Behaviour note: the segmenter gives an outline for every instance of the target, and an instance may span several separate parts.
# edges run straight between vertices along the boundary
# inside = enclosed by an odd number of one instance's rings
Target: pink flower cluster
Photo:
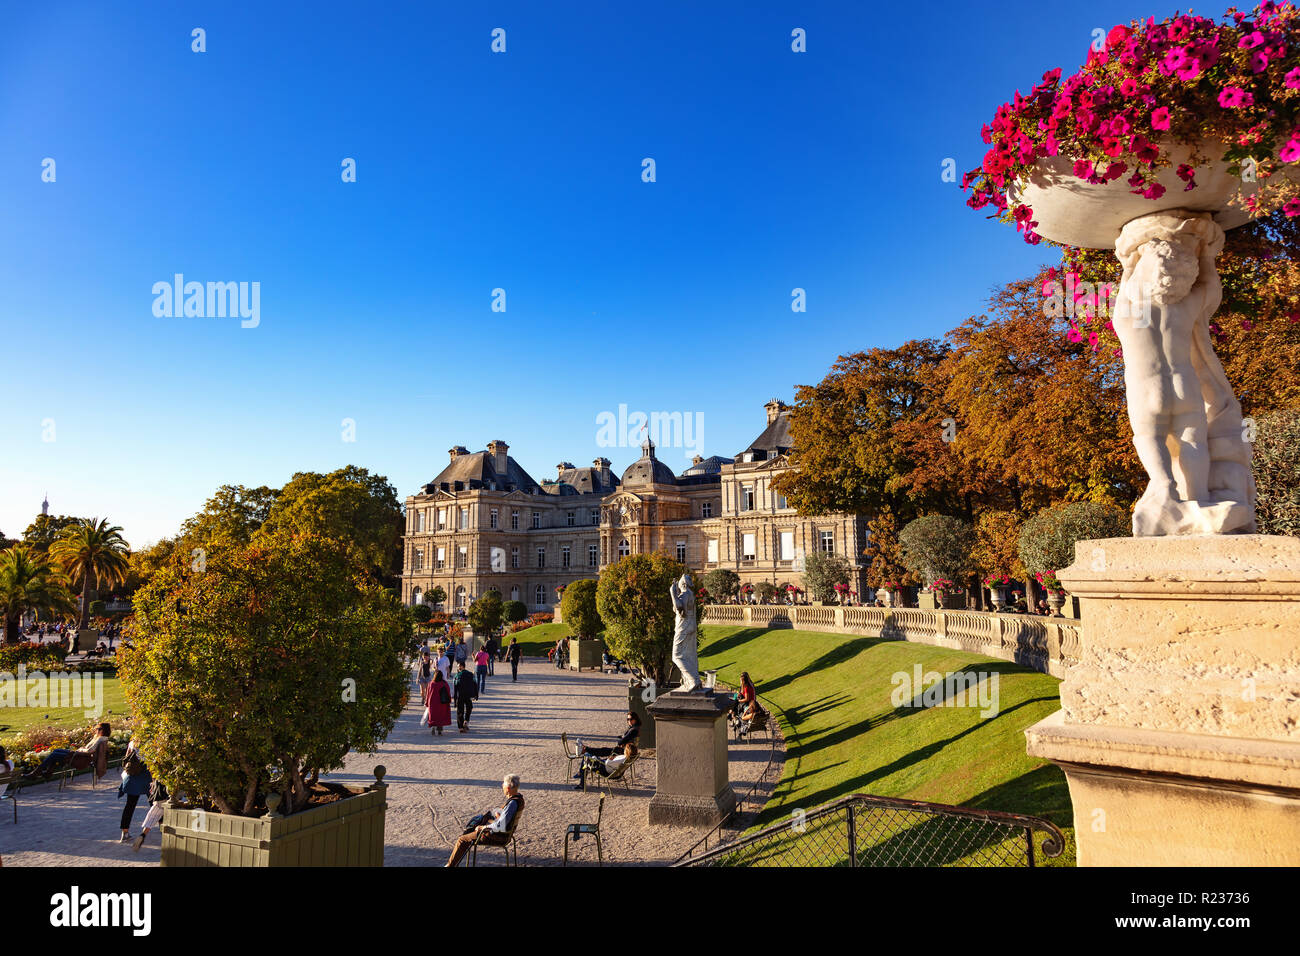
[[[961,185],[972,193],[966,203],[975,210],[991,206],[1000,218],[1013,222],[1029,243],[1039,242],[1031,207],[1011,204],[1006,193],[1016,181],[1026,178],[1040,160],[1059,155],[1071,157],[1073,175],[1095,185],[1123,179],[1132,193],[1156,201],[1167,191],[1156,177],[1169,163],[1171,144],[1225,143],[1222,159],[1232,167],[1249,157],[1258,163],[1260,180],[1267,179],[1274,156],[1283,163],[1300,161],[1300,86],[1300,11],[1266,0],[1248,14],[1233,10],[1221,23],[1199,16],[1178,15],[1157,24],[1153,19],[1112,28],[1100,50],[1092,47],[1081,71],[1062,80],[1062,69],[1047,71],[1026,97],[1017,91],[1012,102],[1001,105],[981,133],[989,147],[980,166],[964,175]],[[1184,162],[1175,170],[1185,192],[1196,188],[1195,169]],[[1288,215],[1300,214],[1299,198],[1282,205]],[[1253,212],[1264,213],[1267,205],[1256,203]]]

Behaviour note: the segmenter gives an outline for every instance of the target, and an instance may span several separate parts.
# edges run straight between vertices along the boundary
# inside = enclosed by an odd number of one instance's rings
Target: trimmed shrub
[[[1019,540],[1019,553],[1022,563],[1031,575],[1058,571],[1072,564],[1075,558],[1075,545],[1077,541],[1131,536],[1130,516],[1110,503],[1084,501],[1067,503],[1045,508],[1022,525]]]

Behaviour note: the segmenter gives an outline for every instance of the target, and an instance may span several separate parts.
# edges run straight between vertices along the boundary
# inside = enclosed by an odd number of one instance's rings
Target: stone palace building
[[[522,600],[532,612],[551,610],[557,602],[556,588],[581,578],[596,577],[602,567],[630,554],[665,551],[701,574],[718,567],[735,569],[743,582],[802,585],[802,557],[816,549],[847,555],[856,569],[850,588],[865,594],[866,518],[852,515],[801,517],[771,485],[773,477],[789,468],[790,443],[787,406],[776,400],[766,403],[766,428],[734,458],[696,456],[691,467],[678,474],[656,457],[654,443],[645,441],[641,457],[617,477],[604,457],[581,469],[566,461],[558,463],[556,477],[538,483],[509,456],[505,441],[491,441],[486,450],[472,453],[460,445],[450,449],[450,463],[418,493],[407,498],[402,597],[407,604],[423,603],[425,593],[440,585],[448,597],[443,607],[462,611],[479,595],[494,587],[506,600]]]

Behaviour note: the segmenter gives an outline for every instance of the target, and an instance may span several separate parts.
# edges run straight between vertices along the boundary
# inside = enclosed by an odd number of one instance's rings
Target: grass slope
[[[114,717],[127,714],[130,710],[118,677],[105,675],[102,684],[102,696],[99,702],[103,716],[87,715],[85,706],[54,708],[42,705],[20,707],[16,706],[0,708],[0,735],[7,736],[38,727],[51,727],[68,730],[79,728],[101,720],[112,722]],[[34,686],[33,679],[28,680],[28,694]]]
[[[789,819],[793,809],[807,809],[856,792],[1036,815],[1050,820],[1068,835],[1065,852],[1050,864],[1074,864],[1071,804],[1063,772],[1048,762],[1026,755],[1023,730],[1059,708],[1058,680],[1010,663],[960,651],[926,645],[794,630],[767,630],[737,626],[701,627],[700,666],[719,671],[719,679],[737,687],[741,670],[748,671],[760,694],[778,706],[788,746],[783,776],[757,824],[763,826]],[[895,673],[912,674],[916,663],[926,672],[978,671],[998,675],[997,716],[982,718],[978,706],[894,707]]]
[[[517,637],[522,656],[544,657],[560,638],[569,634],[568,625],[561,623],[538,624],[508,636],[504,639],[507,646],[511,637]]]

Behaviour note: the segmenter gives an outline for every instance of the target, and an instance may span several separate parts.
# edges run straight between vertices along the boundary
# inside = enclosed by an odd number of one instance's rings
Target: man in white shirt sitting
[[[503,805],[471,819],[463,834],[457,839],[446,867],[456,867],[473,845],[480,842],[489,843],[503,843],[512,831],[518,814],[523,809],[524,801],[519,791],[520,777],[516,774],[506,774],[502,782],[502,789],[505,799]]]

